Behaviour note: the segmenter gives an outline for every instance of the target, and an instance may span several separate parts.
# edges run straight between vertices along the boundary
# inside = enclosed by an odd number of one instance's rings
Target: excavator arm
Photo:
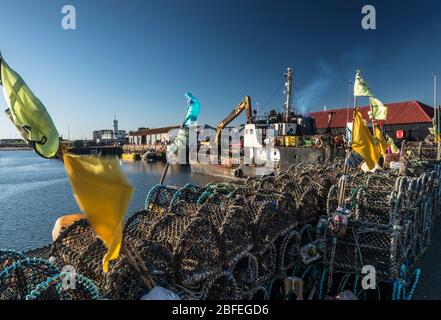
[[[243,110],[246,110],[246,113],[247,123],[250,123],[252,118],[252,113],[251,100],[249,96],[246,96],[242,102],[235,107],[229,115],[218,124],[216,131],[216,137],[215,142],[217,143],[219,140],[223,129],[230,123],[238,116],[240,115]]]

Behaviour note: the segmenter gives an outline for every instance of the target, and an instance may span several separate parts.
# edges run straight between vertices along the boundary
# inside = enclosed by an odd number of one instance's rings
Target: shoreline
[[[32,148],[30,147],[0,147],[0,151],[32,151]]]

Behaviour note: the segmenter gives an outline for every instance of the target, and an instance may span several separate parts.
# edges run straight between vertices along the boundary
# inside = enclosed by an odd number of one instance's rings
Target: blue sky
[[[117,115],[122,129],[133,130],[141,126],[152,127],[177,124],[181,121],[185,108],[184,92],[191,91],[202,103],[200,122],[216,125],[246,95],[250,95],[254,106],[259,103],[260,110],[283,81],[283,73],[288,65],[295,71],[295,106],[311,111],[346,106],[348,97],[348,81],[353,78],[358,67],[380,101],[389,102],[416,99],[432,105],[432,72],[441,73],[441,1],[379,1],[337,0],[333,1],[201,0],[129,0],[125,1],[97,0],[13,0],[0,0],[0,49],[5,59],[24,79],[46,106],[60,132],[66,135],[70,125],[71,138],[91,137],[93,129],[111,128],[113,116]],[[377,30],[361,29],[361,7],[366,4],[375,5],[377,13]],[[74,5],[77,12],[77,30],[61,29],[61,7],[66,4]],[[4,115],[0,115],[0,138],[17,137],[15,130]],[[283,92],[279,92],[263,111],[282,107]],[[2,98],[0,107],[4,109],[6,105]]]

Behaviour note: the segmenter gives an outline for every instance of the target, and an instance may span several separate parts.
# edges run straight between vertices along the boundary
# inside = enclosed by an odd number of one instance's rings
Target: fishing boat
[[[158,158],[156,152],[152,151],[148,151],[142,155],[142,160],[148,162],[153,162],[157,160]]]
[[[136,161],[141,159],[141,155],[138,153],[123,153],[122,156],[122,160],[127,161]]]
[[[286,100],[284,104],[284,112],[273,110],[263,116],[258,116],[256,110],[252,110],[251,99],[248,95],[217,125],[214,143],[214,148],[220,148],[221,135],[223,130],[236,130],[226,127],[244,111],[246,111],[246,123],[241,125],[239,131],[242,139],[240,143],[230,143],[230,150],[222,154],[219,158],[219,163],[201,163],[191,164],[192,172],[215,176],[232,177],[238,178],[247,177],[265,176],[288,169],[292,165],[301,163],[328,162],[339,156],[344,156],[343,140],[339,135],[325,134],[318,134],[315,119],[310,116],[299,113],[293,108],[293,72],[290,67],[285,74],[285,84]],[[230,159],[233,150],[239,150],[241,156],[239,163],[231,163]],[[203,141],[200,146],[209,147],[209,141]]]

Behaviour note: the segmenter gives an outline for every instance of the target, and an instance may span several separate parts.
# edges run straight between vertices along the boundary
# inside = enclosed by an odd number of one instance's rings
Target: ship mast
[[[287,69],[287,73],[285,73],[285,89],[286,94],[285,111],[285,121],[288,122],[290,121],[290,117],[292,110],[292,82],[293,78],[292,69],[288,67]]]

